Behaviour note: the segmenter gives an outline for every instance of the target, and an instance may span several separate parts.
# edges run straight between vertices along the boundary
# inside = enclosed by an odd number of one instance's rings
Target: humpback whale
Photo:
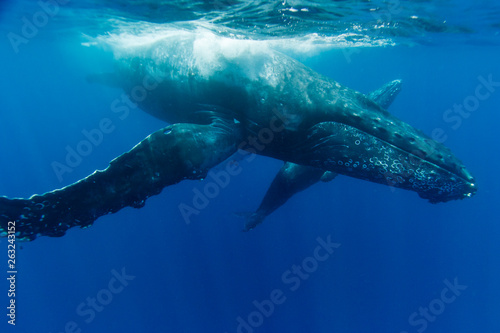
[[[246,218],[246,223],[243,231],[248,231],[254,228],[263,221],[266,217],[285,203],[289,199],[298,192],[302,191],[320,181],[328,182],[334,179],[337,175],[335,172],[327,171],[305,165],[300,165],[286,161],[274,179],[264,197],[258,209],[252,213],[242,213],[236,214]],[[401,90],[401,80],[394,80],[367,95],[367,97],[386,110],[392,103]]]
[[[237,40],[189,31],[175,31],[155,38],[146,38],[136,43],[115,39],[106,44],[114,53],[116,67],[114,72],[91,77],[93,81],[116,85],[132,96],[141,109],[170,124],[149,135],[130,150],[112,160],[106,169],[96,171],[87,177],[63,188],[26,198],[0,197],[0,234],[7,235],[9,221],[16,221],[17,240],[33,240],[40,236],[60,237],[73,227],[88,227],[102,215],[114,213],[127,206],[142,208],[147,198],[158,194],[166,187],[187,179],[204,179],[211,168],[242,151],[259,154],[305,167],[306,173],[315,170],[307,182],[290,191],[296,191],[313,183],[319,176],[339,174],[412,191],[433,203],[471,197],[477,190],[473,176],[449,149],[392,115],[370,97],[348,88],[293,59],[256,41]]]

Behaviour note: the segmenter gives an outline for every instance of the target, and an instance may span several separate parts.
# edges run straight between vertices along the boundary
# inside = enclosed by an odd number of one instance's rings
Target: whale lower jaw
[[[287,159],[295,163],[309,165],[341,174],[394,187],[410,190],[418,193],[420,197],[427,199],[432,203],[443,202],[470,197],[476,193],[477,189],[472,177],[466,170],[460,174],[452,172],[447,168],[398,147],[391,143],[364,132],[352,126],[336,122],[322,122],[312,127],[291,146]]]

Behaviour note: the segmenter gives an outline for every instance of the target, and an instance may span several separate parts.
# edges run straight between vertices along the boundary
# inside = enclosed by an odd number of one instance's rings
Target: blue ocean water
[[[389,111],[429,135],[439,128],[444,141],[476,177],[479,190],[471,199],[432,205],[411,192],[340,176],[328,183],[320,183],[295,196],[250,233],[241,232],[244,222],[233,213],[255,210],[282,162],[263,157],[242,165],[243,169],[188,225],[179,211],[179,204],[192,202],[194,189],[203,189],[208,181],[184,181],[149,199],[143,209],[127,208],[99,219],[90,229],[72,229],[62,238],[42,237],[30,243],[17,243],[16,327],[8,323],[7,239],[0,239],[1,275],[0,332],[258,332],[400,332],[499,332],[500,326],[499,213],[500,167],[498,129],[500,122],[500,9],[495,1],[341,2],[320,1],[246,2],[233,0],[207,1],[11,1],[0,4],[0,97],[0,194],[10,197],[26,197],[66,186],[101,168],[166,123],[136,109],[123,121],[109,107],[122,94],[122,90],[88,83],[85,76],[112,68],[112,56],[105,50],[92,47],[92,38],[124,31],[130,34],[176,25],[200,24],[225,37],[264,40],[323,74],[365,94],[394,79],[403,79],[403,89]],[[52,163],[65,160],[68,147],[75,149],[85,137],[82,131],[98,128],[103,118],[108,118],[114,127],[70,172],[58,177]],[[453,122],[444,116],[462,104],[473,111],[454,114]],[[26,22],[39,22],[35,32],[25,28]],[[488,96],[477,98],[478,86]]]

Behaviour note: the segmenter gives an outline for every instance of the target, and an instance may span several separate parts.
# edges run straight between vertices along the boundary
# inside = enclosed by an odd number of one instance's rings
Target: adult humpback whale
[[[134,44],[115,42],[110,44],[116,59],[116,72],[100,77],[103,82],[118,85],[131,95],[143,93],[136,101],[143,110],[172,124],[153,133],[127,152],[111,161],[108,167],[64,188],[23,199],[0,198],[0,230],[4,236],[8,229],[8,221],[16,221],[17,239],[32,240],[39,236],[62,236],[70,227],[88,227],[100,216],[115,212],[126,206],[142,207],[148,197],[160,193],[163,188],[186,179],[203,179],[210,169],[238,151],[244,150],[302,165],[413,191],[433,203],[469,197],[476,192],[473,178],[458,159],[447,148],[390,114],[367,96],[347,88],[281,53],[272,50],[255,41],[234,40],[188,31],[175,31],[160,37],[144,39]]]

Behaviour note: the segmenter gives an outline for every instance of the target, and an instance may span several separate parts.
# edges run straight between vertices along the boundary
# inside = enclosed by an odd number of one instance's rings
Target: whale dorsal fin
[[[380,88],[366,95],[368,98],[380,106],[384,109],[387,109],[393,102],[401,90],[402,85],[402,81],[398,79],[399,80],[394,80],[386,84]]]

